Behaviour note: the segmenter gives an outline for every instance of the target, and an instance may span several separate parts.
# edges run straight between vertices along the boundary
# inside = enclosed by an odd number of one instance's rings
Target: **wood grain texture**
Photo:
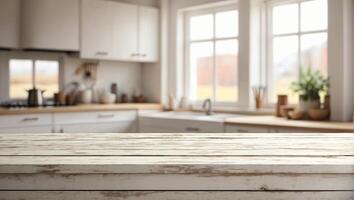
[[[111,111],[132,110],[160,110],[162,109],[162,105],[158,104],[150,104],[146,103],[148,104],[116,104],[108,105],[98,104],[80,105],[76,106],[60,107],[56,107],[34,108],[28,108],[14,109],[10,109],[0,108],[0,115],[8,115],[29,114],[50,113],[57,113],[78,112],[82,112],[103,111]]]
[[[110,134],[0,134],[0,196],[0,200],[29,199],[70,199],[70,191],[78,191],[76,199],[135,199],[140,200],[161,199],[261,199],[352,199],[354,188],[354,134],[179,134]],[[10,191],[28,191],[16,193]]]
[[[354,134],[246,134],[226,134],[222,133],[214,134],[110,134],[81,134],[4,134],[0,135],[0,146],[2,147],[0,155],[33,156],[222,156],[309,156],[350,156],[354,155]]]
[[[35,190],[40,191],[93,191],[97,190],[110,191],[354,191],[354,174],[285,174],[271,173],[267,174],[247,173],[232,174],[224,173],[211,173],[205,172],[201,174],[66,174],[58,175],[52,172],[46,174],[43,171],[39,174],[0,174],[0,190],[10,191],[12,190],[31,191]]]
[[[283,118],[279,118],[272,116],[252,116],[250,117],[246,117],[232,118],[226,119],[225,123],[229,125],[248,126],[256,127],[277,128],[297,128],[306,129],[310,131],[313,130],[320,132],[345,132],[354,133],[354,128],[353,123],[334,122],[326,121],[302,121],[288,120]]]
[[[35,191],[17,192],[10,192],[0,192],[0,200],[58,200],[111,200],[349,200],[354,199],[354,192],[277,192],[172,192],[150,191],[133,191],[129,192],[115,191],[110,191],[74,192],[53,191],[49,192],[47,191],[41,192]]]
[[[144,134],[139,134],[11,134],[0,134],[0,173],[38,173],[38,171],[54,171],[59,174],[68,173],[167,173],[197,174],[203,173],[270,173],[354,173],[354,134],[227,134],[223,133],[217,134]]]

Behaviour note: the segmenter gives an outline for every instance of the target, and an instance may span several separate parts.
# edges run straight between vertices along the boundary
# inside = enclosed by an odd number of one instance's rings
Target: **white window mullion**
[[[35,62],[36,61],[32,60],[32,85],[35,89],[36,85],[36,80],[35,82],[36,78],[36,75]]]
[[[216,66],[216,15],[217,14],[213,13],[213,28],[214,26],[213,35],[213,95],[212,99],[215,104],[216,100],[216,90],[217,80],[217,76],[216,71],[217,73]]]
[[[298,38],[298,71],[300,72],[302,63],[301,52],[302,52],[301,47],[301,41],[302,37],[301,32],[301,27],[302,23],[301,18],[301,2],[298,3],[299,8],[298,21],[299,19],[298,24],[298,33],[299,31]],[[299,79],[300,77],[300,73],[298,75]]]

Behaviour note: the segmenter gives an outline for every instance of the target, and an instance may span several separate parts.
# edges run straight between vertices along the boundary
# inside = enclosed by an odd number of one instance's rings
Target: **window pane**
[[[290,89],[291,82],[298,80],[298,70],[299,72],[298,63],[298,36],[290,36],[288,37],[279,37],[274,39],[273,48],[274,48],[273,53],[273,67],[271,76],[272,78],[271,83],[270,98],[272,102],[276,102],[277,95],[284,94],[291,95],[292,93]],[[294,95],[289,97],[290,101],[294,103],[298,101],[298,98]]]
[[[26,99],[27,97],[27,92],[26,90],[30,89],[33,87],[32,83],[32,73],[33,75],[32,68],[32,61],[30,60],[25,60],[11,59],[9,63],[10,79],[10,98],[13,99]]]
[[[191,40],[196,40],[211,39],[213,36],[214,23],[213,22],[213,16],[212,14],[208,14],[210,15],[206,15],[193,17],[190,19],[190,36]]]
[[[213,97],[213,42],[203,42],[201,43],[195,43],[191,44],[190,53],[190,67],[191,65],[190,77],[191,85],[190,83],[191,99],[194,100],[199,100],[201,101]]]
[[[315,34],[303,35],[301,38],[301,49],[302,67],[306,67],[304,68],[310,67],[321,71],[323,75],[327,75],[327,65],[328,67],[327,58],[327,34],[325,33],[318,33],[320,34]]]
[[[216,14],[216,37],[218,38],[233,37],[237,37],[238,35],[238,11],[236,10],[232,10],[234,11],[221,12]]]
[[[224,41],[220,41],[216,42],[216,68],[217,72],[216,81],[217,82],[216,89],[216,101],[223,102],[238,102],[238,40],[226,40]]]
[[[328,9],[327,0],[315,0],[313,1],[309,1],[301,3],[301,30],[304,31],[309,31],[322,30],[327,29],[328,25]]]
[[[57,93],[59,90],[59,65],[58,61],[35,61],[35,83],[36,87],[42,90],[45,90],[44,97],[47,98],[53,98],[54,93]]]
[[[273,34],[281,34],[294,33],[300,31],[298,30],[299,22],[299,8],[298,4],[288,4],[290,5],[275,6],[273,10]]]

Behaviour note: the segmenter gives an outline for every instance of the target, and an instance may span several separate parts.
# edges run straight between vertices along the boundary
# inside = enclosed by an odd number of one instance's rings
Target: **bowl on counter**
[[[330,111],[327,109],[309,109],[308,114],[308,115],[311,120],[320,121],[328,120],[329,118]]]
[[[116,101],[116,95],[111,93],[104,93],[101,97],[101,101],[99,101],[103,104],[114,104]]]

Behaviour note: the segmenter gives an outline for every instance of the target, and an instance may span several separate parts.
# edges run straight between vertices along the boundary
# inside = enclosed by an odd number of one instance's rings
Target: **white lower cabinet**
[[[144,133],[220,133],[224,132],[224,126],[222,122],[204,121],[191,120],[177,119],[163,119],[159,118],[139,117],[139,132]]]
[[[56,129],[57,132],[62,133],[127,133],[136,132],[135,123],[127,122],[113,122],[111,123],[90,124],[71,124],[58,126]]]
[[[304,129],[298,128],[270,128],[258,126],[250,126],[230,125],[226,125],[225,128],[225,132],[228,133],[314,133],[317,131],[312,131]]]
[[[53,131],[53,127],[50,125],[46,126],[41,126],[29,127],[11,128],[0,128],[0,133],[52,133]]]
[[[0,133],[124,133],[137,132],[137,111],[124,111],[102,112],[86,112],[64,113],[37,114],[17,115],[6,115],[0,116]]]
[[[232,125],[226,125],[225,128],[225,132],[228,133],[269,133],[269,130],[267,128],[257,127],[252,127]]]
[[[0,133],[49,133],[53,132],[52,119],[52,114],[29,114],[25,115],[8,115],[0,116]]]
[[[126,133],[137,132],[137,126],[136,121],[137,111],[118,111],[116,112],[91,112],[69,113],[60,113],[54,114],[55,132],[60,133]]]

